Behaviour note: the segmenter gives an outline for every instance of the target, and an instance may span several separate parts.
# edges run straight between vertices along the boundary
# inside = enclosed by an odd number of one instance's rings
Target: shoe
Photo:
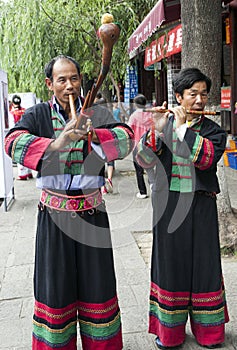
[[[108,178],[107,180],[106,178],[106,182],[105,186],[108,193],[113,193],[113,187],[112,180]]]
[[[218,344],[205,345],[201,345],[202,347],[210,349],[214,349],[221,348],[222,347],[222,343],[220,343]]]
[[[136,195],[136,197],[140,199],[144,199],[148,197],[148,195],[146,194],[141,194],[139,191]]]
[[[33,177],[32,173],[30,173],[27,175],[28,179],[32,179]]]
[[[158,336],[155,341],[156,344],[159,349],[167,350],[169,349],[173,350],[178,349],[182,346],[182,344],[178,345],[173,347],[174,346],[170,347],[164,346],[162,342],[160,340]]]
[[[156,344],[159,349],[169,349],[169,347],[164,346],[162,342],[160,340],[158,336],[155,341]]]
[[[15,179],[18,180],[25,180],[23,181],[27,180],[28,175],[24,175],[26,176],[19,176]]]
[[[104,195],[108,194],[107,190],[105,186],[104,185],[101,189],[101,194]]]

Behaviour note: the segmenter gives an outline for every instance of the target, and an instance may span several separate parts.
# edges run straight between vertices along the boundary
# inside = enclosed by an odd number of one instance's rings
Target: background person
[[[79,320],[82,348],[88,350],[107,349],[122,350],[122,341],[120,313],[117,296],[113,256],[108,216],[101,194],[100,189],[104,182],[104,164],[111,160],[124,158],[132,149],[133,132],[126,124],[101,126],[92,129],[92,150],[88,155],[88,142],[87,129],[76,129],[76,120],[70,119],[71,113],[69,95],[74,97],[75,107],[78,114],[82,106],[82,100],[80,96],[81,76],[79,64],[71,57],[61,55],[52,59],[45,67],[46,85],[53,94],[52,99],[46,103],[40,103],[28,109],[23,117],[7,135],[5,139],[5,149],[7,154],[17,161],[38,171],[36,185],[42,190],[39,204],[36,241],[34,281],[35,310],[32,349],[76,349],[77,337],[77,322]],[[96,121],[101,117],[93,115]],[[118,147],[121,143],[124,147]]]
[[[172,113],[154,113],[156,129],[156,150],[152,152],[151,143],[151,132],[146,133],[139,142],[138,147],[137,159],[144,168],[156,164],[156,177],[152,192],[153,214],[153,240],[151,274],[149,332],[157,335],[156,342],[159,349],[167,349],[181,345],[185,340],[185,327],[189,315],[192,331],[198,344],[207,348],[219,348],[225,339],[225,323],[229,321],[226,303],[221,263],[216,195],[220,192],[217,175],[217,164],[225,150],[226,140],[226,133],[213,121],[203,115],[187,114],[186,110],[203,111],[208,101],[208,96],[211,86],[211,80],[197,68],[185,68],[176,75],[173,81],[173,88],[178,106],[172,109]]]
[[[20,121],[26,109],[25,108],[21,106],[21,98],[20,96],[15,94],[12,98],[12,104],[11,102],[9,113],[10,111],[10,127],[13,127],[16,123]],[[25,180],[33,178],[32,170],[18,163],[17,164],[18,175],[17,180]]]
[[[135,146],[143,134],[147,132],[151,128],[152,122],[152,113],[144,111],[144,107],[146,106],[147,102],[146,98],[143,94],[138,94],[134,99],[134,103],[135,111],[131,115],[127,124],[133,129],[135,137]],[[144,171],[143,167],[138,164],[136,160],[136,148],[134,148],[133,155],[133,161],[136,173],[137,184],[139,191],[136,196],[140,199],[144,199],[148,197],[146,185],[144,177]],[[154,179],[154,172],[153,168],[147,170],[149,182],[152,186]]]

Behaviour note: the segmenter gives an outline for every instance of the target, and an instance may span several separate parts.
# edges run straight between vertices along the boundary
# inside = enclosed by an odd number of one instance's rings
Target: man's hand
[[[167,108],[167,103],[165,100],[162,105],[163,106],[158,106],[151,109],[155,112],[152,112],[153,121],[155,125],[155,131],[156,129],[159,133],[163,131],[164,128],[168,121],[168,118],[169,112],[165,112],[165,111]],[[161,111],[164,110],[164,112]]]
[[[73,133],[73,137],[74,141],[85,140],[87,139],[87,131],[85,130],[79,129],[75,129],[76,124],[76,120],[72,119],[66,125],[60,136],[51,143],[47,149],[47,152],[57,151],[63,148],[67,145],[73,141],[70,137]]]
[[[178,128],[182,125],[186,123],[187,117],[186,108],[182,106],[178,106],[171,109],[173,110],[170,110],[174,113],[176,121],[176,128]]]

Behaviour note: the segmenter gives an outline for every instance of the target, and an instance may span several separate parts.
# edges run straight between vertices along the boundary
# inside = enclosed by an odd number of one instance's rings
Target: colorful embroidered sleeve
[[[183,142],[177,142],[177,154],[187,159],[187,150],[185,150],[185,143],[187,148],[189,151],[189,159],[193,162],[195,166],[201,170],[209,169],[216,166],[217,163],[220,159],[225,149],[226,141],[226,136],[225,131],[221,129],[214,124],[207,134],[200,135],[202,134],[196,131],[188,128]]]
[[[157,162],[157,156],[159,156],[162,152],[162,141],[160,138],[156,138],[156,149],[155,153],[152,149],[152,146],[148,140],[148,138],[149,130],[147,133],[143,135],[143,136],[138,143],[135,150],[136,154],[136,159],[139,165],[145,169],[153,167]]]
[[[110,129],[94,129],[95,132],[98,138],[103,151],[106,156],[107,161],[118,159],[122,159],[128,155],[132,151],[133,147],[134,134],[130,128],[124,124],[120,124]]]
[[[38,170],[39,164],[46,150],[49,145],[53,140],[53,139],[35,136],[30,134],[27,130],[19,129],[10,133],[5,139],[5,150],[8,155],[16,162],[22,165],[34,170]]]

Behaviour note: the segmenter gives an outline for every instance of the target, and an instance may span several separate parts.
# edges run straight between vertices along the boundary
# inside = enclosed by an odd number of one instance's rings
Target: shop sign
[[[144,66],[147,67],[153,64],[162,60],[163,58],[168,57],[177,53],[181,52],[182,48],[182,28],[181,24],[171,30],[166,34],[163,35],[154,41],[146,48],[145,55],[145,61]]]
[[[229,86],[225,86],[227,87],[222,87],[221,90],[221,109],[230,109],[231,107],[231,87]]]
[[[128,102],[135,97],[138,93],[138,75],[137,68],[136,66],[128,65],[126,69],[125,87],[124,92],[124,102]]]

